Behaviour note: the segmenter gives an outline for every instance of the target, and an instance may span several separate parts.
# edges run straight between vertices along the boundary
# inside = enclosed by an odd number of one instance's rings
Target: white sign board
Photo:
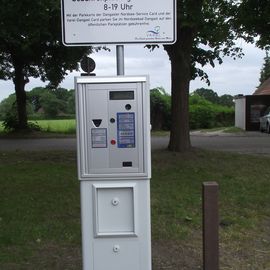
[[[62,27],[63,43],[68,46],[80,46],[94,44],[121,44],[136,43],[153,44],[157,43],[166,44],[173,44],[176,40],[176,0],[62,0]]]

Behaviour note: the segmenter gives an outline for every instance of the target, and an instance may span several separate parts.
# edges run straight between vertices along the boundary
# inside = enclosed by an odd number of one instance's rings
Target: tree
[[[219,98],[218,94],[211,89],[201,88],[194,90],[194,93],[199,95],[199,96],[203,97],[207,100],[213,103],[218,104],[219,100]]]
[[[258,1],[250,0],[242,0],[237,10],[237,14],[236,27],[240,28],[243,34],[242,36],[249,42],[256,42],[256,45],[260,48],[270,48],[270,15],[269,17],[270,11],[270,1],[266,0],[256,0]]]
[[[150,108],[151,120],[152,130],[169,130],[170,128],[170,118],[171,120],[170,109],[171,97],[165,92],[164,88],[160,87],[158,87],[150,90]]]
[[[40,77],[42,81],[50,81],[50,86],[54,88],[60,83],[66,74],[67,69],[71,71],[77,68],[78,62],[84,54],[89,52],[90,48],[69,48],[62,45],[61,38],[60,1],[52,0],[41,0],[37,1],[27,0],[19,1],[1,0],[0,21],[0,79],[9,80],[13,80],[15,88],[18,118],[18,129],[28,129],[26,106],[26,99],[25,86],[29,81],[29,77]]]
[[[18,126],[17,106],[16,101],[16,95],[14,94],[10,94],[9,97],[1,101],[0,106],[0,120],[4,121],[3,122],[4,129],[8,131],[11,131],[17,128]],[[33,114],[34,110],[34,106],[29,102],[27,102],[26,107],[26,109],[28,114]],[[33,127],[35,126],[31,126],[31,128]]]
[[[14,94],[10,95],[9,96],[9,97],[4,99],[4,100],[1,101],[0,106],[0,119],[3,120],[5,119],[7,113],[11,111],[14,106],[16,102],[16,98]]]
[[[48,90],[44,87],[36,87],[27,93],[27,98],[32,105],[34,110],[34,112],[38,112],[38,111],[42,106],[40,102],[41,97],[44,92]]]
[[[225,94],[219,97],[219,101],[218,103],[223,106],[232,107],[234,107],[235,103],[234,102],[234,97],[231,95]]]
[[[194,94],[196,94],[204,98],[214,104],[217,104],[229,107],[233,107],[234,105],[233,96],[226,94],[219,96],[218,95],[216,92],[211,89],[201,88],[194,90]]]
[[[54,119],[58,114],[61,111],[65,108],[65,102],[57,98],[55,94],[50,91],[46,91],[41,95],[40,100],[41,107],[43,108],[46,118],[50,119]]]
[[[177,0],[178,15],[177,22],[177,41],[172,45],[165,45],[164,48],[168,54],[171,63],[172,99],[172,125],[170,137],[169,148],[172,151],[185,151],[191,148],[189,132],[189,111],[188,104],[190,80],[198,76],[209,82],[207,74],[201,69],[197,67],[198,63],[202,68],[207,64],[215,67],[215,59],[218,63],[222,63],[222,56],[227,55],[234,57],[241,56],[241,50],[235,46],[234,41],[237,33],[234,30],[234,16],[238,7],[237,1],[217,0]]]
[[[266,80],[270,78],[270,57],[268,51],[266,51],[266,57],[264,59],[264,63],[260,73],[260,79],[259,77],[260,85],[266,81]]]
[[[73,89],[69,90],[69,93],[70,95],[67,101],[67,112],[70,114],[75,114],[75,91],[76,90]]]

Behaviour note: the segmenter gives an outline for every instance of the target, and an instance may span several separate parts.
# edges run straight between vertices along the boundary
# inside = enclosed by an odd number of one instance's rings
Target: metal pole
[[[117,75],[124,75],[125,71],[124,73],[124,45],[118,45],[116,46],[116,50],[117,66]]]
[[[218,231],[219,227],[218,202],[218,184],[215,182],[204,182],[203,185],[203,244],[203,270],[219,270],[219,235]]]

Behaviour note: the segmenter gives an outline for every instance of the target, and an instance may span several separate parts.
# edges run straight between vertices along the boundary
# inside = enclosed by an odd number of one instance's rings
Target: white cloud
[[[242,43],[242,48],[245,55],[242,59],[238,59],[234,60],[231,58],[227,57],[223,59],[223,65],[218,65],[214,68],[207,66],[205,69],[209,76],[211,83],[209,87],[198,79],[191,83],[191,89],[195,89],[201,87],[207,87],[212,89],[220,95],[225,94],[229,94],[233,95],[242,94],[246,95],[251,94],[254,92],[259,83],[260,71],[263,63],[263,59],[265,56],[265,52],[257,48],[250,44]]]

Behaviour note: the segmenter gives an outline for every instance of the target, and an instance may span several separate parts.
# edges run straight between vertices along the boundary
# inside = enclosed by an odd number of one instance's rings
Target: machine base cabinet
[[[120,181],[115,180],[103,181],[81,181],[81,199],[83,247],[83,270],[151,270],[150,209],[150,183],[149,179],[134,180]]]

